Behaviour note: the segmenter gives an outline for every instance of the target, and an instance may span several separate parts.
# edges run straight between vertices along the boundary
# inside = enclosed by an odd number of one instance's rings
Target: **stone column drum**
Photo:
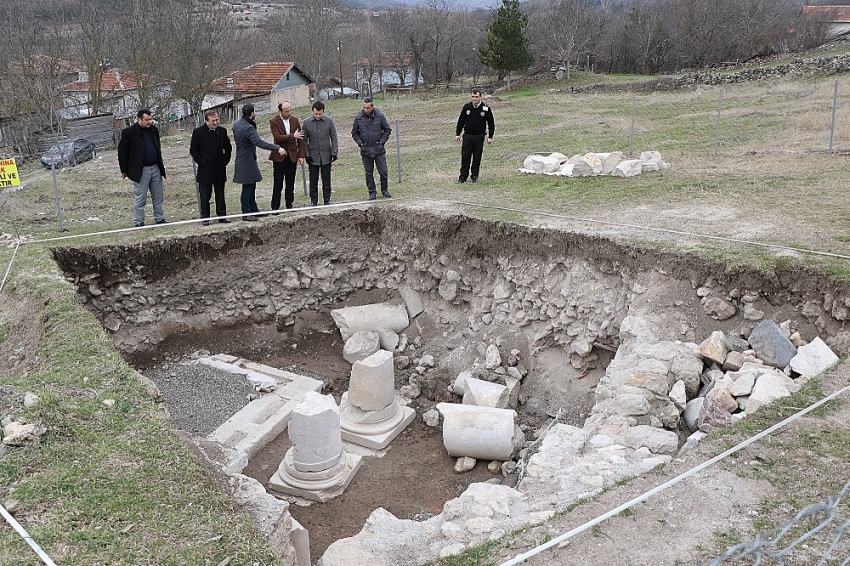
[[[435,406],[443,417],[443,441],[449,455],[453,457],[466,456],[482,460],[495,460],[504,461],[509,460],[525,440],[524,434],[515,423],[516,414],[514,410],[450,403],[440,403]]]
[[[288,427],[290,440],[294,444],[287,452],[277,471],[269,481],[269,487],[276,491],[322,502],[329,500],[343,493],[361,464],[361,457],[345,452],[343,448],[340,425],[340,412],[332,396],[308,391],[294,410]]]
[[[378,450],[385,448],[414,418],[415,410],[398,404],[394,388],[394,377],[393,354],[385,350],[380,350],[370,356],[353,364],[350,381],[349,390],[342,395],[340,407],[342,438],[346,441],[362,446]]]

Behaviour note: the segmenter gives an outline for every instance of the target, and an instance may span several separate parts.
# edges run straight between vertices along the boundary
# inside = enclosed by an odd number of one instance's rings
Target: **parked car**
[[[93,143],[83,138],[75,138],[77,139],[61,141],[52,146],[41,158],[42,165],[48,169],[53,166],[60,167],[69,166],[73,166],[86,161],[92,159],[96,156],[96,148]]]

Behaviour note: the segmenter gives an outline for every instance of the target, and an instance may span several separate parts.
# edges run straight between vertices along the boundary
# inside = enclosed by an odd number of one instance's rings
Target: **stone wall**
[[[647,289],[684,281],[692,291],[711,280],[718,293],[746,290],[764,304],[802,306],[805,302],[821,337],[840,331],[843,310],[814,308],[826,302],[842,305],[848,289],[820,273],[788,268],[781,274],[711,264],[690,256],[617,245],[611,241],[548,229],[538,229],[453,215],[427,216],[389,207],[380,209],[356,210],[271,223],[244,229],[150,241],[142,244],[53,249],[54,255],[67,277],[78,286],[80,298],[111,332],[117,348],[127,353],[150,350],[171,333],[214,327],[282,320],[302,310],[316,310],[340,303],[356,291],[409,286],[439,304],[476,318],[521,328],[535,350],[558,345],[574,356],[587,356],[594,345],[614,350],[618,345],[619,325],[637,295]],[[734,318],[722,329],[733,331]]]

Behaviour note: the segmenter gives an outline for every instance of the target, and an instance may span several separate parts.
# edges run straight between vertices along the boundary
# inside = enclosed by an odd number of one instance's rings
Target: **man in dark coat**
[[[385,144],[388,140],[392,131],[385,117],[374,105],[372,97],[366,97],[363,101],[363,110],[355,117],[351,135],[354,140],[360,148],[362,162],[364,167],[369,200],[375,200],[377,191],[374,176],[374,170],[376,165],[380,177],[381,191],[383,196],[390,199],[391,195],[388,190],[388,171]]]
[[[482,102],[481,90],[474,87],[471,91],[471,102],[465,104],[461,111],[456,127],[456,142],[461,142],[461,134],[463,130],[463,138],[460,173],[457,183],[464,183],[469,176],[474,184],[478,180],[481,159],[483,151],[485,136],[489,129],[489,134],[486,139],[488,145],[492,143],[495,127],[493,113],[489,106]]]
[[[167,223],[163,209],[164,195],[163,180],[166,176],[162,156],[160,140],[158,129],[152,125],[153,121],[151,111],[145,107],[137,112],[137,122],[122,131],[117,153],[122,178],[130,178],[134,183],[135,194],[134,199],[134,223],[135,227],[144,226],[145,212],[148,191],[150,191],[156,225]]]
[[[260,137],[256,129],[254,105],[248,103],[242,107],[242,117],[232,125],[236,149],[235,166],[233,183],[242,184],[241,203],[242,214],[248,214],[242,220],[253,221],[259,220],[253,213],[260,212],[255,197],[256,183],[263,179],[257,164],[256,148],[276,151],[282,156],[286,155],[285,149],[277,145],[266,142]]]
[[[223,217],[227,215],[225,199],[226,167],[232,156],[232,146],[226,129],[218,125],[219,119],[217,112],[212,110],[205,113],[205,123],[194,130],[192,136],[190,144],[190,154],[198,165],[196,179],[199,191],[201,218],[208,219],[210,215],[210,202],[214,186],[215,194],[216,214],[219,218],[219,223],[230,223],[229,219]],[[203,220],[202,225],[209,225],[209,220]]]
[[[338,151],[338,140],[335,125],[330,117],[324,115],[324,102],[316,101],[312,107],[312,115],[303,121],[302,128],[306,149],[306,160],[309,166],[309,192],[312,206],[316,206],[318,202],[318,185],[319,175],[321,175],[322,184],[323,202],[326,205],[330,204],[331,192],[331,164],[337,159]]]
[[[269,121],[270,130],[275,144],[282,146],[286,151],[286,156],[282,157],[275,151],[270,152],[269,159],[273,161],[273,189],[271,203],[271,209],[276,210],[280,209],[281,193],[285,183],[284,197],[286,210],[293,208],[294,196],[294,185],[298,164],[303,164],[306,156],[300,122],[298,118],[292,115],[292,107],[288,101],[282,101],[278,106],[279,113]]]

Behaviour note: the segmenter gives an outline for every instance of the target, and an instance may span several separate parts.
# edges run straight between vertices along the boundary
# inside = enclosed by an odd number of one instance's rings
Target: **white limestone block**
[[[643,161],[636,159],[624,160],[617,164],[611,174],[612,176],[625,177],[630,177],[638,175],[642,172]]]
[[[518,446],[524,439],[524,435],[515,424],[516,414],[514,410],[446,403],[439,403],[436,407],[443,416],[443,432],[444,444],[450,456],[455,457],[467,456],[484,460],[509,460]]]
[[[822,341],[820,337],[816,337],[813,341],[799,348],[796,355],[791,359],[790,364],[792,370],[804,377],[811,377],[820,373],[837,363],[839,359],[837,355]]]
[[[509,396],[509,392],[507,387],[497,383],[493,383],[474,378],[471,378],[466,381],[465,387],[466,391],[463,397],[463,404],[487,407],[506,408]]]
[[[418,292],[408,286],[404,286],[399,289],[399,293],[407,308],[409,319],[413,319],[425,310],[420,296]]]
[[[288,428],[289,437],[295,449],[292,456],[295,469],[301,472],[315,472],[330,469],[338,463],[343,449],[341,433],[339,408],[331,395],[325,395],[315,392],[307,392],[300,403],[294,408]]]
[[[459,373],[456,378],[453,384],[453,392],[457,395],[463,396],[466,392],[466,382],[468,379],[472,379],[472,372],[469,370],[464,370]]]
[[[687,401],[685,386],[684,381],[678,380],[670,390],[669,397],[676,407],[680,412],[684,411]]]
[[[382,327],[376,329],[379,339],[380,348],[386,350],[390,351],[394,350],[398,347],[400,339],[398,334],[390,329]]]
[[[391,404],[395,399],[393,354],[385,350],[380,350],[368,357],[353,364],[350,381],[348,395],[349,402],[363,411],[377,411],[385,408]]]
[[[370,331],[358,331],[351,335],[345,342],[343,349],[343,358],[350,363],[354,363],[370,356],[381,349],[379,332]],[[387,348],[389,351],[393,348]]]
[[[602,163],[602,169],[600,173],[602,175],[610,175],[618,163],[623,160],[623,154],[619,151],[606,153],[597,153],[596,155]]]
[[[342,337],[346,340],[354,333],[361,330],[372,331],[382,327],[388,328],[398,333],[404,330],[410,324],[406,305],[391,305],[380,303],[332,310],[331,315],[341,333]]]
[[[500,366],[502,361],[498,348],[495,344],[491,344],[486,348],[485,365],[486,369],[494,369],[499,366]]]

